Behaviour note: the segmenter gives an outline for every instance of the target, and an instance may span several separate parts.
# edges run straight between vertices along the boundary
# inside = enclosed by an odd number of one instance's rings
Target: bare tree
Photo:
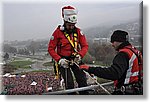
[[[8,44],[4,44],[3,47],[3,51],[5,52],[12,53],[16,53],[17,51],[18,50],[14,47],[12,47],[12,46]]]
[[[39,50],[40,44],[38,42],[32,41],[28,47],[27,45],[27,49],[30,51],[31,51],[32,54],[35,55],[35,52]]]
[[[89,44],[89,53],[96,58],[96,60],[101,62],[106,65],[110,64],[111,63],[113,58],[115,54],[115,51],[110,44],[106,43],[102,44],[92,43],[94,44]]]

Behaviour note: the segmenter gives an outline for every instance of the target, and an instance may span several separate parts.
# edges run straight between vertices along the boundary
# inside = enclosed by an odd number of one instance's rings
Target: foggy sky
[[[63,24],[63,21],[61,15],[61,8],[66,5],[71,5],[77,8],[78,10],[78,21],[77,26],[83,29],[94,26],[101,25],[109,24],[111,25],[123,22],[128,22],[126,21],[132,20],[139,19],[140,15],[139,9],[140,0],[139,1],[139,2],[131,2],[133,3],[125,2],[117,2],[105,3],[97,2],[91,3],[81,2],[83,3],[77,2],[79,3],[72,2],[66,3],[68,2],[59,2],[39,3],[33,3],[29,2],[25,3],[4,3],[3,6],[3,31],[4,40],[10,40],[8,41],[18,40],[37,39],[41,39],[50,38],[51,35],[55,29],[59,24]]]

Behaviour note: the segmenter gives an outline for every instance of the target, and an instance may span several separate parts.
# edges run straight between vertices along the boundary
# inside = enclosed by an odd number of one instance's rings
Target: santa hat
[[[76,9],[74,7],[70,6],[66,6],[62,8],[62,16],[65,21],[72,23],[76,23],[77,21],[77,13],[78,13]]]
[[[77,11],[74,7],[70,6],[66,6],[62,8],[62,15],[63,19],[65,14],[67,16],[72,15],[77,15],[78,12]]]

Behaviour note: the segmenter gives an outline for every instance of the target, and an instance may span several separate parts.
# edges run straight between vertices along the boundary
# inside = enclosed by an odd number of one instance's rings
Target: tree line
[[[91,64],[92,63],[96,61],[97,61],[103,64],[107,65],[111,63],[114,56],[115,52],[111,45],[109,44],[111,43],[105,43],[101,44],[97,43],[93,43],[91,40],[89,43],[88,41],[89,47],[88,52],[85,57],[84,56],[83,62]],[[48,44],[48,43],[46,44],[45,42],[44,44],[40,42],[36,41],[31,41],[29,45],[27,45],[23,48],[18,48],[14,47],[9,44],[4,44],[3,49],[4,52],[17,54],[28,55],[32,55],[30,54],[34,55],[36,52],[40,52],[42,50],[40,49],[45,49],[46,52]]]
[[[46,46],[41,43],[37,41],[31,41],[29,45],[25,45],[27,46],[20,48],[22,47],[15,47],[10,44],[4,44],[3,47],[3,52],[12,53],[17,54],[28,55],[32,55],[30,54],[35,55],[36,52],[40,51],[40,49],[45,49],[48,47]]]
[[[115,51],[112,47],[110,43],[105,43],[101,44],[89,42],[89,47],[88,52],[85,57],[84,60],[85,63],[91,63],[93,61],[97,61],[101,64],[106,65],[110,65],[114,57],[115,53]]]

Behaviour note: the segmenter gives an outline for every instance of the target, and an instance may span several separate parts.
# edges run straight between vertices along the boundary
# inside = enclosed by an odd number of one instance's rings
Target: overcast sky
[[[4,2],[3,5],[3,34],[4,40],[10,40],[8,41],[18,40],[37,39],[41,39],[50,38],[51,35],[55,29],[59,24],[63,24],[63,21],[61,15],[61,9],[63,6],[70,5],[76,7],[78,10],[78,21],[77,26],[83,29],[94,26],[99,25],[104,25],[110,23],[110,25],[113,24],[120,22],[124,22],[130,20],[139,19],[140,15],[139,9],[140,11],[139,3],[140,5],[141,0],[130,0],[135,2],[123,1],[125,2],[73,2],[59,2],[60,0],[59,1],[55,0],[55,2],[43,2],[39,3],[33,2]]]

